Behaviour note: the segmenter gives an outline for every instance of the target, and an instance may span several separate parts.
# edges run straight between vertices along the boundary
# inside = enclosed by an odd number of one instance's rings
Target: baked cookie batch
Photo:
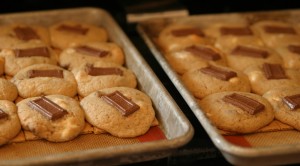
[[[234,133],[252,133],[272,122],[274,118],[299,130],[300,130],[300,124],[298,118],[300,111],[300,30],[298,25],[280,21],[260,20],[251,24],[243,23],[218,23],[200,26],[175,23],[168,25],[160,31],[157,39],[157,43],[170,65],[177,73],[186,87],[196,98],[200,106],[207,116],[217,128]]]
[[[158,125],[151,100],[146,94],[136,89],[137,83],[135,74],[129,69],[123,66],[125,62],[125,57],[121,47],[109,41],[108,33],[103,27],[83,23],[68,21],[63,21],[48,27],[36,25],[19,24],[5,25],[0,26],[0,74],[2,74],[0,81],[0,146],[7,143],[20,141],[20,137],[24,134],[25,140],[45,139],[52,142],[62,142],[71,140],[81,134],[90,133],[107,133],[122,138],[129,138],[145,134],[151,126]]]

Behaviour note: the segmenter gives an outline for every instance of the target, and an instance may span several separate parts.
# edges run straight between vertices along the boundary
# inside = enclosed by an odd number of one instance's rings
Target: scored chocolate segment
[[[64,78],[63,75],[63,70],[58,70],[54,69],[52,70],[32,70],[28,71],[28,76],[29,78],[42,77],[49,77]]]
[[[282,99],[283,103],[284,103],[288,106],[290,110],[294,110],[300,108],[300,94],[295,94],[297,95],[287,96],[286,96]]]
[[[194,55],[196,55],[206,60],[210,60],[215,61],[220,59],[221,57],[218,53],[213,50],[209,48],[195,46],[191,46],[186,48],[185,49],[185,50],[193,54]]]
[[[21,40],[25,40],[26,41],[34,39],[40,39],[40,37],[38,35],[32,28],[28,27],[16,27],[13,29],[15,33],[17,38]]]
[[[47,98],[43,96],[43,97],[33,100],[32,100],[27,103],[29,107],[30,107],[35,110],[41,113],[42,115],[51,120],[56,120],[62,117],[67,114],[69,113],[64,109],[52,101]]]
[[[0,110],[0,119],[3,119],[8,117],[8,114],[1,109]]]
[[[87,54],[85,55],[90,55],[98,57],[104,57],[108,55],[109,53],[108,51],[97,49],[87,46],[78,46],[74,48],[78,53]]]
[[[233,71],[230,71],[226,70],[213,66],[207,66],[209,67],[201,68],[200,70],[202,73],[210,75],[221,80],[228,81],[230,78],[237,77],[237,73]]]
[[[110,94],[100,96],[104,101],[113,106],[119,110],[123,116],[127,116],[131,114],[140,109],[140,107],[135,103],[126,97],[121,93],[118,91],[116,91]]]
[[[79,25],[72,26],[70,25],[63,25],[65,24],[61,25],[58,27],[57,26],[57,30],[62,31],[66,31],[79,34],[81,35],[85,35],[88,31],[90,29],[86,28],[85,28]]]
[[[221,34],[224,35],[229,35],[242,36],[253,35],[252,31],[247,27],[221,27],[220,30]]]
[[[280,64],[272,64],[264,63],[263,66],[263,70],[265,75],[267,79],[286,79],[288,78],[285,73],[284,69],[282,68]]]
[[[290,27],[286,27],[274,26],[265,26],[264,28],[265,32],[275,34],[296,34],[296,30],[295,32],[294,28]]]
[[[269,54],[267,51],[259,49],[253,48],[242,46],[237,46],[231,53],[231,54],[236,55],[246,56],[256,58],[267,58]]]
[[[300,54],[300,45],[288,45],[288,47],[287,47],[289,51],[293,53]]]
[[[94,76],[109,75],[116,75],[123,76],[123,71],[121,69],[113,67],[93,67],[92,65],[88,65],[86,66],[86,70],[88,74],[89,75]]]
[[[36,47],[36,48],[20,49],[15,49],[14,52],[16,57],[30,57],[37,56],[46,57],[50,57],[50,55],[47,47]]]
[[[191,35],[199,35],[197,36],[203,37],[205,36],[203,32],[199,29],[195,28],[187,28],[183,29],[179,29],[171,31],[172,35],[177,37],[181,37]]]
[[[265,106],[259,102],[253,99],[246,96],[241,95],[236,93],[231,94],[226,96],[224,96],[223,101],[224,101],[233,105],[247,112],[252,115],[253,115],[263,110],[264,110]]]

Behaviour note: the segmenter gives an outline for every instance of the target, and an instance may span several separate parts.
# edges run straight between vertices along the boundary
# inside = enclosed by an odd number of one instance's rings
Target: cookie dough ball
[[[292,43],[279,47],[276,48],[276,50],[283,60],[283,67],[293,69],[300,69],[300,42],[298,43]]]
[[[71,140],[78,136],[84,127],[85,126],[84,113],[79,104],[75,99],[66,96],[60,95],[50,95],[45,97],[56,105],[58,105],[59,109],[64,109],[65,114],[63,116],[56,119],[52,119],[43,115],[39,110],[33,109],[33,106],[29,103],[35,100],[40,99],[40,97],[27,98],[21,101],[17,104],[18,109],[18,113],[22,127],[25,130],[31,131],[37,136],[45,139],[52,142],[62,142]],[[52,109],[52,107],[46,107],[46,109]],[[41,103],[40,101],[36,103]],[[49,104],[45,105],[48,106]]]
[[[0,131],[1,129],[0,136],[0,146],[7,143],[19,133],[21,129],[21,126],[19,118],[17,112],[17,108],[15,104],[10,101],[4,100],[0,100]]]
[[[113,43],[105,43],[96,42],[92,43],[86,43],[82,45],[74,45],[71,47],[65,49],[60,55],[59,62],[62,67],[70,69],[70,70],[74,68],[78,67],[83,63],[88,63],[92,64],[99,61],[106,62],[110,62],[122,65],[124,64],[124,55],[122,50],[117,44]]]
[[[284,87],[286,88],[281,88],[273,89],[265,93],[263,96],[264,97],[270,102],[273,107],[275,114],[275,118],[280,121],[293,127],[298,130],[300,130],[300,123],[298,119],[300,118],[300,111],[299,107],[295,107],[294,109],[291,108],[296,105],[291,104],[287,99],[290,98],[295,101],[295,104],[299,104],[297,101],[300,101],[299,99],[300,91],[300,87],[296,88]],[[289,105],[292,106],[292,107],[289,107]]]
[[[212,62],[222,65],[226,65],[226,61],[223,53],[219,50],[209,45],[195,44],[196,45],[189,46],[177,51],[173,51],[168,53],[167,52],[165,57],[171,66],[177,73],[182,74],[186,72],[195,68],[205,67],[209,65]]]
[[[272,107],[268,101],[264,98],[258,95],[252,93],[242,92],[222,92],[216,93],[210,95],[206,97],[202,100],[198,102],[200,106],[207,116],[216,127],[222,130],[228,131],[236,133],[251,133],[269,124],[274,118],[274,113]],[[236,99],[236,96],[242,96],[243,100],[238,102],[242,105],[245,105],[252,110],[256,110],[255,113],[248,112],[247,110],[232,104],[230,102],[224,101],[225,96],[229,96],[234,94],[234,99]],[[245,96],[248,101],[250,97],[251,102],[241,102],[245,100]]]
[[[5,100],[14,101],[17,97],[18,95],[18,91],[15,85],[9,81],[3,78],[0,78],[0,100]]]
[[[59,94],[72,97],[77,94],[77,84],[73,74],[69,71],[64,69],[57,66],[46,64],[39,64],[33,65],[28,67],[21,70],[12,78],[11,82],[15,84],[18,90],[21,97],[25,98],[44,95]]]
[[[108,35],[105,29],[99,26],[97,26],[85,23],[81,23],[72,21],[63,21],[65,22],[60,22],[55,24],[50,27],[50,32],[52,45],[57,48],[62,49],[69,47],[72,43],[83,44],[87,43],[88,42],[106,42],[108,39]]]
[[[78,94],[83,97],[88,95],[92,92],[106,88],[117,87],[126,87],[135,88],[137,84],[136,78],[134,73],[130,70],[117,64],[104,62],[97,62],[93,64],[93,65],[85,63],[78,68],[73,69],[72,71],[74,75],[78,85]]]
[[[99,91],[92,93],[86,97],[81,100],[80,104],[85,112],[86,120],[92,125],[102,129],[115,136],[123,138],[134,137],[142,135],[146,133],[149,129],[155,117],[155,113],[152,104],[151,99],[147,95],[140,91],[132,88],[122,87],[111,88],[103,89]],[[117,91],[127,98],[129,100],[138,105],[139,109],[132,113],[128,115],[122,115],[120,111],[114,106],[109,104],[104,98],[103,96],[112,94]],[[119,99],[118,95],[113,95],[112,99],[113,98]]]
[[[194,96],[200,99],[201,99],[210,94],[225,91],[237,91],[250,92],[250,84],[248,79],[246,75],[241,72],[227,67],[219,66],[214,65],[214,66],[210,65],[210,66],[204,68],[200,68],[186,72],[182,77],[182,80],[185,86],[191,91]]]

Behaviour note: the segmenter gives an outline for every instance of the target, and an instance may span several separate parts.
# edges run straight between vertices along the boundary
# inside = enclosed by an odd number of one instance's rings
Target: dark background
[[[175,165],[173,166],[182,165],[230,165],[222,156],[212,143],[204,130],[192,112],[167,76],[153,56],[143,41],[137,33],[135,28],[137,24],[131,24],[126,21],[126,14],[133,13],[156,12],[177,9],[187,9],[191,15],[200,14],[237,12],[256,11],[262,11],[288,9],[296,9],[300,7],[300,3],[295,0],[275,0],[271,1],[267,0],[262,1],[254,0],[225,0],[221,1],[215,0],[136,0],[10,0],[6,0],[1,2],[0,9],[0,14],[8,13],[32,11],[82,7],[98,7],[107,10],[116,20],[147,61],[168,91],[177,102],[179,106],[191,122],[195,130],[195,134],[191,142],[179,149],[170,157],[158,160],[132,164],[130,165],[144,165],[148,166]]]

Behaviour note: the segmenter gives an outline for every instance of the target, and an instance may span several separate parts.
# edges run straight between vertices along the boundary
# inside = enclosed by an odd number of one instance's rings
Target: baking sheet
[[[172,151],[188,142],[192,138],[194,130],[188,120],[160,82],[151,69],[121,29],[109,14],[104,10],[97,8],[78,8],[74,9],[54,10],[21,13],[7,14],[0,15],[0,25],[4,25],[12,23],[20,23],[35,24],[49,26],[57,22],[67,20],[71,20],[103,26],[108,32],[110,41],[117,43],[123,50],[125,54],[125,66],[133,71],[136,75],[138,82],[138,89],[148,94],[151,98],[156,112],[156,116],[160,124],[160,129],[166,138],[155,141],[148,141],[130,142],[130,140],[122,139],[116,140],[115,146],[99,145],[97,140],[107,139],[108,143],[111,137],[107,134],[99,135],[81,135],[73,140],[65,143],[53,143],[46,141],[36,141],[12,144],[0,147],[0,157],[8,152],[15,155],[13,159],[2,157],[0,160],[0,165],[35,165],[65,163],[70,163],[77,164],[83,161],[99,165],[106,165],[131,163],[156,159],[162,158],[171,155]],[[20,156],[17,151],[11,151],[10,147],[26,150],[27,156]],[[38,152],[44,147],[43,155]]]
[[[157,44],[157,38],[159,33],[163,28],[172,23],[185,23],[197,26],[195,27],[205,28],[213,23],[252,23],[261,20],[282,20],[293,23],[299,22],[300,16],[300,10],[283,10],[281,11],[255,12],[241,13],[218,14],[196,15],[187,17],[149,20],[138,24],[137,30],[144,40],[155,57],[176,87],[181,94],[208,134],[213,142],[223,155],[230,163],[240,165],[263,165],[284,164],[300,162],[300,142],[299,140],[300,132],[295,130],[289,131],[271,132],[237,136],[224,136],[213,126],[209,120],[201,110],[192,94],[187,89],[180,80],[179,75],[173,70],[164,57],[163,52],[161,52]],[[251,145],[251,141],[255,143],[255,146]]]

